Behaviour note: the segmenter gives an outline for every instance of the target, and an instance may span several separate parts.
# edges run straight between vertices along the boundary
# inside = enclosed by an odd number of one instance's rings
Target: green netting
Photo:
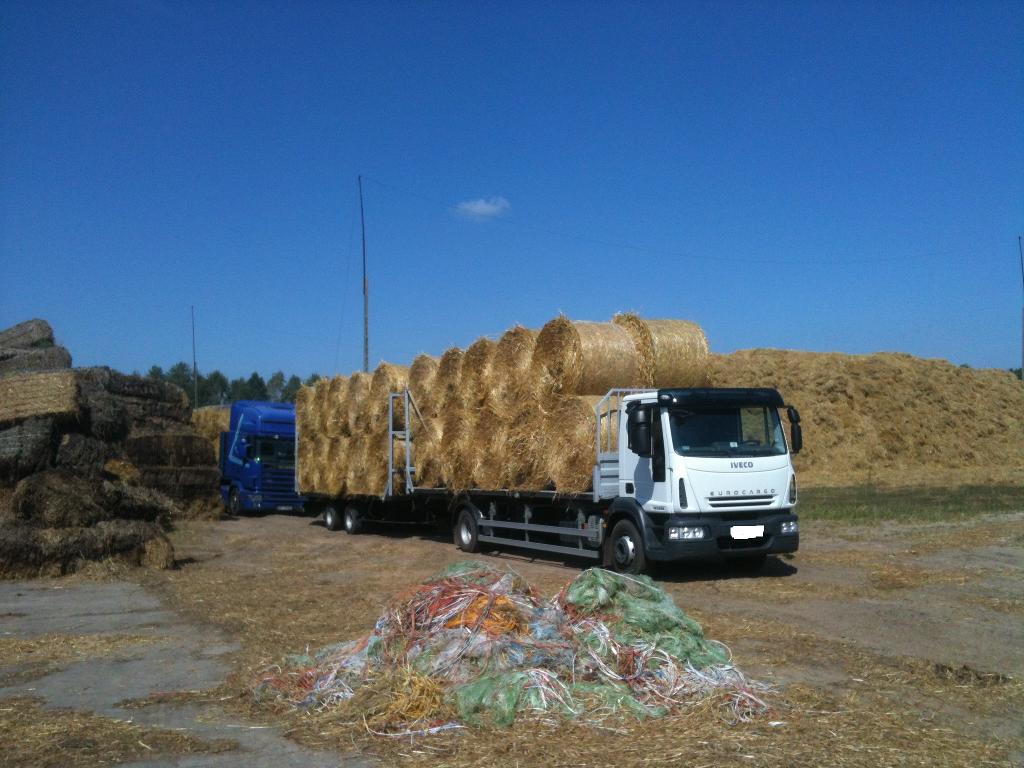
[[[764,687],[748,682],[729,662],[727,649],[705,638],[700,626],[648,578],[621,575],[598,569],[584,571],[551,600],[544,601],[518,574],[473,561],[461,561],[428,580],[385,611],[366,638],[325,647],[313,656],[298,654],[262,676],[255,688],[257,697],[270,693],[304,707],[324,708],[337,705],[368,684],[391,699],[393,706],[384,706],[385,726],[426,729],[450,726],[422,715],[423,695],[410,710],[410,690],[390,690],[389,686],[413,686],[417,692],[442,689],[444,706],[433,710],[435,719],[455,710],[462,724],[507,726],[524,714],[597,720],[611,716],[639,718],[658,717],[712,694],[725,702],[734,719],[744,719],[767,708],[755,693]],[[409,722],[410,711],[417,711],[415,724]]]

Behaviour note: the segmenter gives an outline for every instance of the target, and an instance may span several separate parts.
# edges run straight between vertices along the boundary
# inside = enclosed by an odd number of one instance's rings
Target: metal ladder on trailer
[[[611,389],[595,406],[596,425],[595,432],[595,462],[592,486],[593,499],[596,503],[602,499],[615,498],[619,491],[619,465],[618,442],[619,418],[623,400],[627,395],[651,391],[647,389],[631,388]]]
[[[388,407],[388,474],[384,497],[389,498],[395,495],[394,479],[398,471],[402,473],[405,494],[411,493],[415,486],[415,474],[412,421],[411,414],[415,414],[421,424],[425,426],[423,417],[411,392],[406,388],[402,392],[390,393]],[[396,470],[394,458],[396,440],[403,440],[404,461],[402,466]],[[396,402],[401,402],[404,419],[404,429],[396,429]]]

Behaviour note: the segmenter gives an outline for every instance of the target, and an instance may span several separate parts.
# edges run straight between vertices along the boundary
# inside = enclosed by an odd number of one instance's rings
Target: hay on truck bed
[[[642,386],[640,362],[633,340],[625,329],[612,323],[572,321],[562,315],[546,323],[537,336],[532,363],[534,375],[545,391],[558,395],[602,395],[614,387]]]
[[[619,575],[599,569],[585,570],[550,600],[545,600],[515,572],[473,561],[462,561],[394,599],[367,636],[290,657],[261,674],[252,689],[256,703],[281,702],[300,709],[337,712],[329,716],[364,722],[378,735],[411,735],[467,726],[509,726],[519,719],[561,719],[591,722],[659,717],[711,701],[732,723],[754,719],[769,710],[764,698],[769,686],[748,680],[731,662],[727,647],[704,637],[701,627],[648,578]]]

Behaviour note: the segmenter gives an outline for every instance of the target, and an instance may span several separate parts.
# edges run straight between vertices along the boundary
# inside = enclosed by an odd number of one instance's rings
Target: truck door
[[[666,454],[666,443],[662,409],[655,407],[651,420],[652,456],[648,458],[639,456],[628,448],[625,441],[621,441],[620,476],[620,495],[635,497],[637,501],[646,511],[657,512],[671,512],[673,508],[670,483],[668,478],[670,464]]]

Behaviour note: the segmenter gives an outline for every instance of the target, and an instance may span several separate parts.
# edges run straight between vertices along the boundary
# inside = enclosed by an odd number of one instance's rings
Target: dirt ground
[[[772,558],[756,576],[712,565],[664,569],[655,577],[711,637],[727,644],[742,670],[777,686],[771,714],[754,723],[729,726],[708,710],[600,729],[581,724],[523,723],[502,731],[469,730],[410,742],[370,736],[363,724],[328,714],[307,715],[256,708],[246,692],[257,672],[292,653],[364,635],[394,593],[464,557],[451,543],[414,529],[356,536],[329,532],[317,521],[302,517],[272,516],[184,524],[173,536],[181,567],[167,572],[89,573],[60,581],[12,582],[23,596],[4,594],[0,603],[0,736],[23,733],[9,712],[60,706],[120,719],[130,710],[135,723],[188,735],[194,742],[151,755],[114,754],[110,760],[142,765],[256,765],[250,758],[266,750],[275,765],[729,765],[1024,765],[1024,510],[953,523],[850,525],[804,522],[801,551],[791,558]],[[81,687],[67,669],[113,659],[156,659],[174,674],[131,686],[129,695],[66,694]],[[477,556],[518,570],[545,594],[553,594],[587,564],[507,552]],[[46,590],[81,604],[79,621],[53,624],[44,617],[64,614],[44,597]],[[153,615],[128,622],[97,606],[137,603]],[[65,651],[33,660],[31,639],[49,633]],[[7,764],[89,764],[61,759]],[[109,642],[81,640],[105,632]]]

